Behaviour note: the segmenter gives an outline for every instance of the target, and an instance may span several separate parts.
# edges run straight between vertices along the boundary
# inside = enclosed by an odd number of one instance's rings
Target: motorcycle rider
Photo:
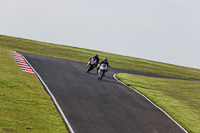
[[[106,64],[108,68],[109,66],[109,64],[107,60],[107,57],[106,57],[102,60],[104,61],[101,61],[97,68],[97,72],[98,74],[98,70],[101,65],[102,64]]]
[[[99,59],[98,54],[95,54],[94,57],[91,57],[89,60],[93,58],[98,62],[96,62],[95,66],[96,68],[99,63]]]

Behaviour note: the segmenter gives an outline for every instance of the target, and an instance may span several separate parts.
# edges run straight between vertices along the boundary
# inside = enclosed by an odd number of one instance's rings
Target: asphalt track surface
[[[19,52],[24,56],[37,72],[41,77],[46,84],[57,101],[72,127],[75,133],[184,133],[183,129],[182,129],[161,111],[143,97],[131,89],[123,85],[117,81],[113,78],[113,74],[120,73],[129,73],[141,75],[145,75],[155,77],[168,77],[164,76],[146,73],[135,71],[120,69],[111,67],[105,77],[101,80],[97,79],[96,69],[88,73],[85,72],[86,63],[51,57],[34,54],[29,53]]]

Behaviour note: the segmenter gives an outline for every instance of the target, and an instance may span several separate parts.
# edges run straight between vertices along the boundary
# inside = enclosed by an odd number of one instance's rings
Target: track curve
[[[184,131],[178,126],[161,111],[150,103],[143,97],[129,88],[116,81],[112,76],[116,73],[135,73],[135,72],[149,75],[146,73],[134,71],[115,68],[111,68],[105,77],[101,80],[103,81],[97,80],[97,76],[96,71],[92,71],[89,73],[85,73],[85,63],[83,62],[74,61],[63,59],[51,57],[28,53],[20,52],[29,62],[39,74],[43,80],[47,85],[61,107],[65,115],[69,121],[75,133],[134,133],[132,132],[141,133],[183,133]]]

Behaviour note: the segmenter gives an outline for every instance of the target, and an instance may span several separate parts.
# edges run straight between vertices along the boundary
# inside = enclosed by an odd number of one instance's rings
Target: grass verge
[[[199,133],[200,131],[200,82],[196,81],[187,81],[183,80],[167,79],[156,78],[141,76],[121,73],[116,75],[116,79],[117,78],[124,83],[133,88],[137,90],[146,96],[152,101],[160,107],[173,118],[179,123],[188,131],[192,133]]]
[[[15,62],[8,50],[4,48],[0,48],[0,67],[1,65],[0,72],[0,105],[1,103],[0,110],[0,132],[36,132],[63,133],[67,133],[65,125],[62,120],[61,116],[58,113],[48,94],[45,91],[43,87],[37,77],[26,73],[21,71],[21,70]]]
[[[0,35],[0,46],[7,49],[12,50],[26,52],[39,54],[56,57],[74,60],[87,62],[90,57],[94,56],[97,52],[102,60],[105,57],[107,57],[109,62],[113,68],[114,67],[122,68],[141,71],[146,72],[159,74],[188,79],[200,80],[200,69],[197,69],[185,67],[174,65],[158,62],[147,60],[131,57],[114,54],[98,51],[68,46],[62,45],[57,45],[49,43],[42,42],[25,39]]]

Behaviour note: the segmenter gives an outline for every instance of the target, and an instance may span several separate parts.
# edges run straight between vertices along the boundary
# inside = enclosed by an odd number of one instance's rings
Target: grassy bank
[[[128,74],[117,74],[116,77],[121,81],[145,95],[152,101],[160,107],[172,117],[179,123],[188,131],[192,133],[199,133],[200,131],[200,82],[194,81],[177,80],[171,79],[166,79],[147,77]]]
[[[6,133],[15,132],[38,132],[61,133],[67,133],[66,129],[61,117],[57,111],[49,96],[45,91],[43,87],[37,77],[26,73],[21,71],[21,70],[15,62],[8,50],[4,48],[0,47],[0,87],[0,132]]]
[[[89,57],[94,56],[95,53],[98,53],[101,59],[104,57],[108,57],[110,64],[114,67],[122,68],[147,72],[159,74],[183,78],[200,80],[200,69],[196,69],[178,66],[169,64],[163,63],[147,60],[131,57],[114,54],[103,52],[92,50],[73,47],[61,45],[58,45],[47,43],[24,39],[6,36],[0,35],[0,46],[7,49],[12,50],[27,52],[39,54],[56,57],[74,60],[82,61],[87,62]]]

